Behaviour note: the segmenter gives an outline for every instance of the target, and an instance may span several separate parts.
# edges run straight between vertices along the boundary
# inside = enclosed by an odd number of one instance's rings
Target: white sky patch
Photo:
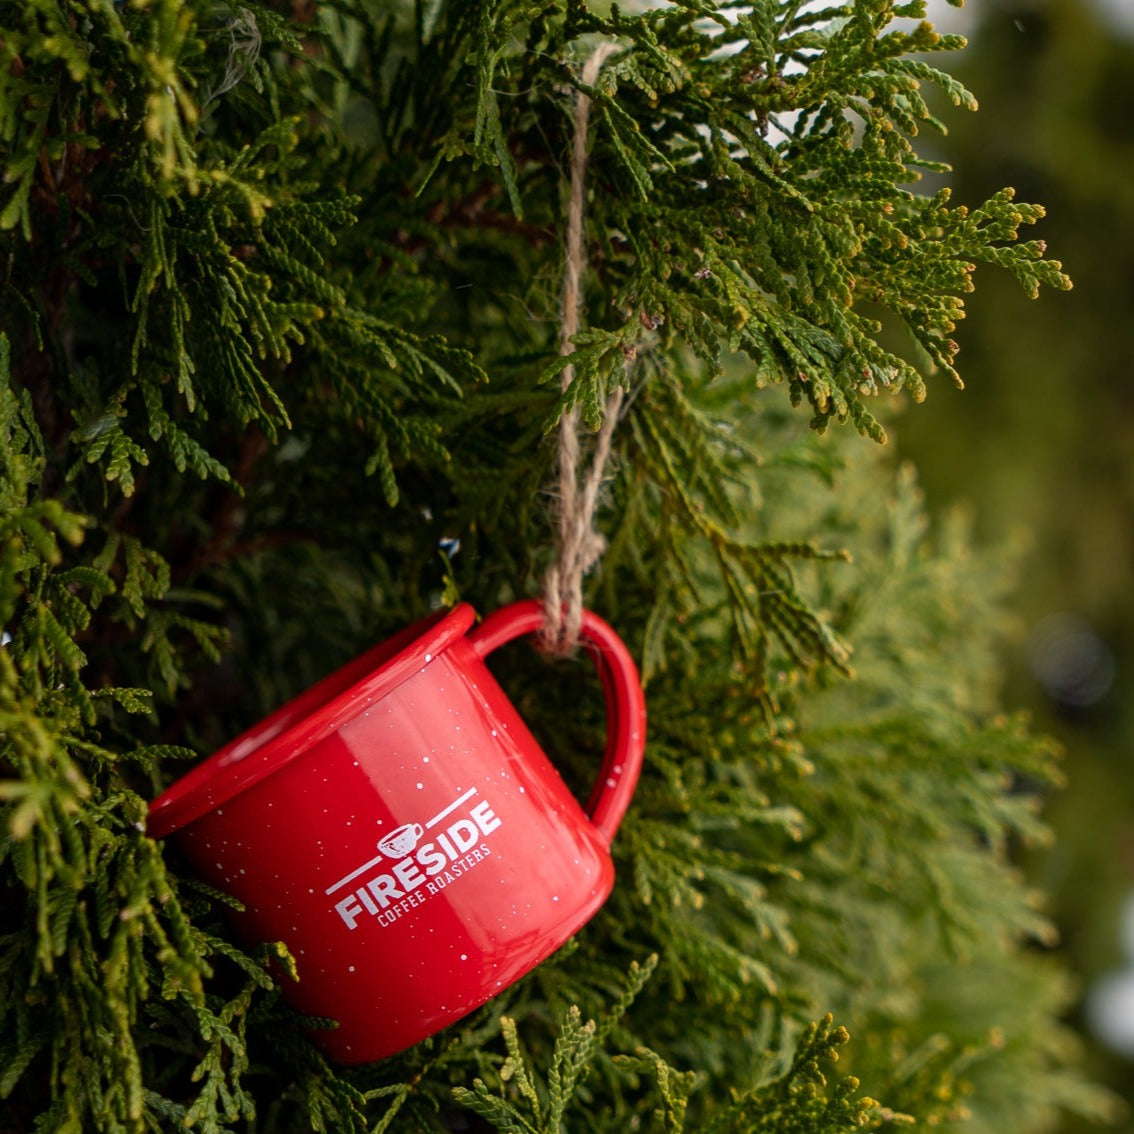
[[[939,32],[971,35],[976,29],[978,12],[982,4],[988,0],[970,0],[960,9],[952,7],[944,0],[928,0],[928,17]],[[1094,8],[1102,19],[1119,35],[1126,37],[1134,37],[1134,0],[1080,0],[1086,5]]]
[[[938,31],[944,34],[971,34],[976,21],[975,16],[979,0],[972,0],[962,8],[953,7],[944,0],[928,0],[927,14],[930,21]]]
[[[1089,991],[1086,1002],[1087,1015],[1092,1030],[1100,1040],[1112,1049],[1124,1055],[1134,1056],[1134,891],[1126,897],[1120,913],[1119,940],[1127,962],[1126,968],[1110,972],[1097,981]]]
[[[1093,0],[1094,6],[1117,33],[1125,37],[1134,37],[1134,2],[1130,0]]]

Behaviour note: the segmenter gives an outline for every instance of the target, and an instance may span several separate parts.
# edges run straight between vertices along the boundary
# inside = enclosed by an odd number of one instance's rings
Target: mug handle
[[[606,709],[607,739],[599,775],[586,807],[591,822],[609,846],[628,807],[639,776],[645,743],[646,725],[645,701],[637,668],[627,648],[610,625],[592,612],[583,610],[581,629],[583,643],[594,658],[603,686]],[[469,633],[467,640],[480,659],[515,638],[538,631],[544,623],[543,608],[537,600],[522,600],[495,611]]]

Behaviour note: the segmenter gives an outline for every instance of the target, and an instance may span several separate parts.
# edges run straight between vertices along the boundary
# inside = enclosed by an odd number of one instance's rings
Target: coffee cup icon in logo
[[[423,833],[422,825],[415,823],[409,823],[396,828],[377,843],[378,849],[386,856],[393,859],[401,859],[412,852]]]

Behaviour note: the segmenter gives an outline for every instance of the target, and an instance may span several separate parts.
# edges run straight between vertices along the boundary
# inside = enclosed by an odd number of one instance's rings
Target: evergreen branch
[[[567,1111],[577,1099],[583,1081],[591,1071],[605,1041],[653,973],[658,958],[652,956],[644,966],[633,962],[618,998],[598,1023],[593,1019],[583,1020],[578,1005],[571,1005],[559,1015],[556,1038],[546,1080],[534,1076],[521,1048],[516,1022],[508,1017],[501,1017],[500,1027],[505,1043],[506,1059],[494,1069],[492,1084],[482,1078],[475,1078],[472,1088],[455,1087],[452,1092],[455,1100],[489,1122],[495,1129],[521,1134],[563,1134]],[[659,1081],[668,1082],[664,1074],[659,1072]]]
[[[800,1039],[789,1068],[782,1076],[748,1092],[715,1116],[706,1129],[713,1132],[736,1131],[772,1133],[781,1130],[785,1121],[801,1132],[847,1132],[863,1129],[872,1130],[899,1116],[880,1112],[877,1102],[867,1097],[856,1097],[860,1083],[852,1076],[845,1076],[827,1091],[828,1081],[822,1067],[838,1060],[838,1048],[848,1042],[849,1036],[844,1028],[835,1026],[828,1015],[821,1021],[811,1025]]]
[[[712,510],[695,493],[698,485],[720,484],[721,476],[706,455],[715,452],[718,463],[730,447],[714,436],[713,428],[689,407],[682,412],[687,426],[679,432],[659,423],[674,415],[635,413],[631,421],[636,447],[636,466],[662,490],[670,505],[661,512],[662,530],[673,523],[684,541],[694,538],[702,548],[702,562],[712,563],[723,585],[738,644],[748,659],[770,714],[769,645],[775,640],[800,670],[809,671],[825,663],[847,673],[848,649],[801,598],[789,567],[790,561],[846,558],[843,554],[824,552],[809,543],[752,543],[729,533],[714,517],[714,511],[726,522],[737,517],[734,505],[718,497]],[[672,594],[696,595],[700,587],[695,581],[705,571],[690,561],[691,546],[677,554],[675,537],[665,537],[671,562],[689,564],[659,592],[658,616],[669,605]],[[671,383],[665,400],[672,405],[687,401]],[[656,529],[657,519],[646,522]]]

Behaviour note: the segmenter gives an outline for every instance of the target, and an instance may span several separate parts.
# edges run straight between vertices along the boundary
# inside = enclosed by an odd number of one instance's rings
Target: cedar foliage
[[[772,385],[809,410],[817,432],[836,420],[880,441],[877,394],[925,395],[924,373],[958,380],[952,335],[977,263],[1008,269],[1028,291],[1069,285],[1040,243],[1017,238],[1043,211],[1004,191],[971,209],[917,190],[919,133],[941,128],[934,102],[976,107],[970,92],[929,61],[962,45],[925,24],[921,1],[686,1],[638,10],[567,0],[380,3],[375,0],[0,0],[0,229],[5,251],[0,302],[0,868],[0,1129],[50,1131],[696,1130],[830,1133],[917,1121],[984,1131],[1049,1129],[1060,1106],[1100,1113],[1106,1102],[1080,1079],[1060,1017],[1069,996],[1034,897],[1012,867],[1013,846],[1045,836],[1036,805],[1058,776],[1052,749],[995,704],[995,663],[1006,585],[1003,556],[971,548],[960,528],[929,534],[913,481],[851,435],[809,436]],[[277,943],[250,954],[230,937],[224,902],[142,832],[146,803],[191,760],[378,638],[460,594],[483,611],[534,591],[552,553],[553,426],[571,405],[593,426],[617,383],[631,390],[602,517],[610,545],[589,596],[640,657],[651,710],[647,770],[614,848],[620,881],[606,909],[559,954],[469,1019],[391,1060],[348,1072],[327,1065],[279,996],[266,961],[288,959]],[[566,163],[581,61],[601,37],[619,44],[593,88],[585,329],[574,340],[575,382],[561,394],[556,334]],[[601,708],[585,666],[539,661],[520,648],[502,652],[498,669],[570,783],[583,789],[602,738]]]

